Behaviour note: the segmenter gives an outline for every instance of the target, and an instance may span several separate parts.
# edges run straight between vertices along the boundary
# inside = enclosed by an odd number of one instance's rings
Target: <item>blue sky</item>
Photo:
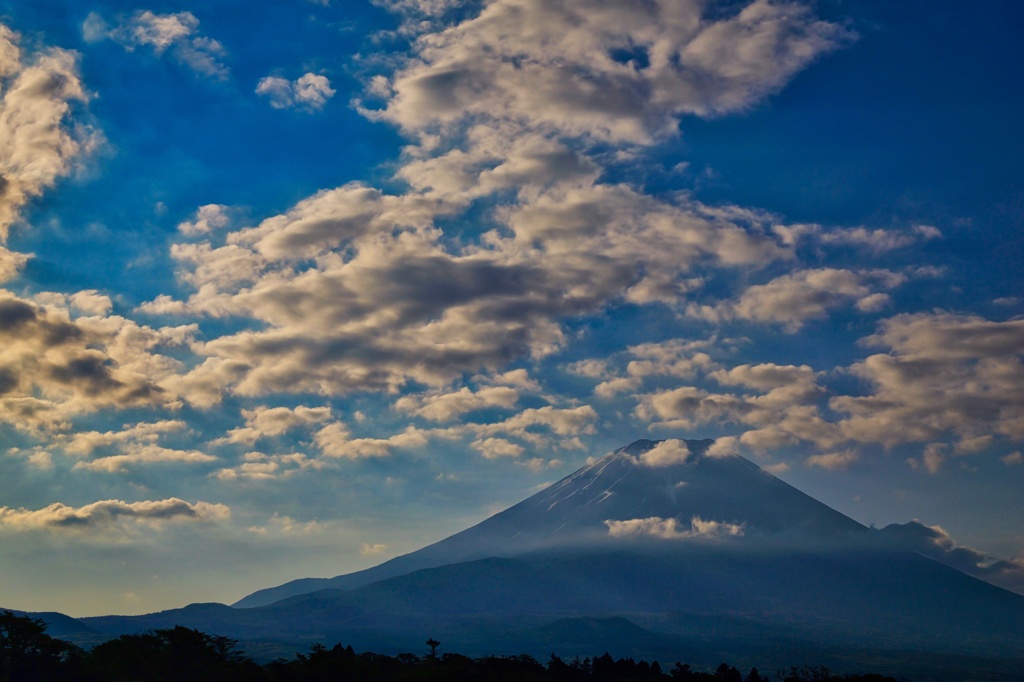
[[[85,614],[146,612],[197,601],[228,601],[291,578],[356,570],[453,533],[635,438],[718,438],[721,451],[740,453],[860,522],[883,525],[916,519],[943,528],[942,542],[1024,562],[1024,368],[1024,238],[1024,96],[1018,3],[834,1],[745,3],[422,0],[138,3],[0,2],[0,598],[3,607]]]

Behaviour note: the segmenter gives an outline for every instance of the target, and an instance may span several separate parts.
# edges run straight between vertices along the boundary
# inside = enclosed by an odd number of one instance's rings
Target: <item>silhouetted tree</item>
[[[211,681],[224,682],[232,680],[255,679],[251,676],[259,667],[236,651],[237,641],[224,637],[209,635],[194,629],[178,626],[138,635],[125,635],[96,646],[86,659],[94,679],[112,682],[133,682],[137,680],[152,680],[158,682],[192,682]]]
[[[715,674],[715,679],[720,682],[744,682],[741,673],[734,667],[729,666],[728,664],[723,662],[717,667]]]
[[[80,651],[73,645],[45,634],[47,624],[43,620],[20,615],[5,609],[0,616],[0,682],[33,682],[37,680],[49,682],[62,679],[72,679],[64,676],[70,672],[65,664]]]
[[[437,650],[441,643],[441,642],[433,638],[429,638],[425,643],[426,643],[430,650],[428,655],[431,660],[437,660]]]
[[[689,664],[683,664],[679,662],[676,662],[673,668],[670,672],[671,677],[676,680],[688,681],[694,679],[694,674]]]

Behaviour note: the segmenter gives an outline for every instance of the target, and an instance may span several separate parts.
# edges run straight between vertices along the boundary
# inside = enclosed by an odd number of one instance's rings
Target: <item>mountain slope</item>
[[[685,461],[667,466],[646,466],[641,458],[659,445],[659,441],[639,440],[584,467],[542,491],[468,529],[433,544],[369,569],[328,579],[301,579],[254,593],[234,603],[234,607],[247,608],[270,604],[281,599],[323,589],[351,589],[420,569],[486,557],[508,557],[548,547],[565,547],[606,540],[609,530],[606,521],[654,518],[673,519],[688,527],[693,518],[744,525],[745,534],[784,534],[821,538],[863,532],[866,528],[778,479],[740,456],[712,457],[705,455],[713,440],[684,441],[690,453]]]

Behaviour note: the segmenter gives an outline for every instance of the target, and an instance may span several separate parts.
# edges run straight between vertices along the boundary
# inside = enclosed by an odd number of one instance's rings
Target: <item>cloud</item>
[[[387,105],[369,116],[389,120],[415,136],[395,174],[408,191],[392,195],[357,182],[316,193],[283,213],[206,242],[172,246],[181,279],[194,292],[184,301],[161,295],[139,309],[150,314],[189,314],[254,321],[246,329],[194,345],[205,358],[174,389],[199,407],[216,404],[224,392],[245,396],[309,392],[337,396],[358,391],[401,392],[411,383],[439,391],[471,373],[497,373],[518,359],[548,357],[568,344],[563,321],[600,312],[617,303],[678,306],[704,282],[694,269],[753,267],[792,260],[793,249],[780,244],[773,216],[732,206],[706,206],[685,195],[655,198],[627,185],[599,183],[604,167],[589,151],[594,140],[628,146],[671,134],[683,113],[714,114],[742,108],[780,87],[797,70],[849,38],[845,31],[797,7],[758,2],[735,15],[706,19],[698,2],[656,2],[639,6],[566,0],[556,4],[492,2],[479,15],[420,38],[414,58],[400,64],[389,83],[373,82]],[[476,238],[461,239],[438,226],[483,196],[501,200]],[[269,76],[260,88],[280,106],[299,102],[295,82]],[[633,380],[600,386],[599,395],[610,397],[635,385]],[[629,45],[646,55],[631,61],[620,57]]]
[[[742,109],[781,87],[794,74],[821,54],[850,39],[840,26],[817,20],[800,6],[757,1],[735,15],[715,20],[702,17],[702,2],[657,0],[640,5],[578,0],[501,2],[491,2],[476,16],[418,41],[418,56],[392,78],[391,87],[395,95],[381,115],[409,132],[450,125],[466,118],[516,120],[531,128],[615,142],[650,142],[653,138],[674,134],[679,117],[686,113],[708,116]]]
[[[490,231],[482,244],[452,252],[442,232],[430,224],[438,205],[412,195],[392,196],[355,184],[319,193],[255,227],[229,233],[226,245],[180,244],[171,249],[184,281],[197,291],[185,302],[161,297],[141,307],[144,312],[246,317],[260,321],[262,329],[221,336],[196,347],[214,360],[195,369],[185,385],[216,386],[244,395],[311,391],[338,394],[361,390],[399,391],[409,380],[430,386],[446,385],[468,371],[496,371],[519,357],[546,357],[566,344],[561,319],[597,311],[615,300],[621,300],[639,280],[657,280],[665,301],[685,294],[677,278],[692,264],[707,258],[731,265],[763,263],[787,257],[757,226],[733,224],[719,210],[706,212],[698,206],[670,207],[624,187],[575,189],[556,200],[543,197],[523,207],[501,213],[513,237]],[[237,369],[241,375],[220,373],[227,365]]]
[[[184,236],[195,236],[204,235],[227,226],[230,222],[229,210],[227,206],[219,204],[209,204],[199,207],[193,221],[186,221],[179,224],[178,229]]]
[[[155,444],[130,444],[125,446],[123,454],[112,455],[98,458],[90,461],[80,461],[74,467],[75,469],[106,472],[107,473],[122,473],[131,468],[141,465],[185,464],[206,464],[216,461],[216,457],[207,454],[196,450],[181,450],[168,448]]]
[[[502,421],[488,424],[474,424],[466,425],[461,429],[483,436],[506,435],[518,438],[537,446],[547,444],[547,438],[535,432],[540,427],[562,437],[562,441],[584,434],[594,433],[595,429],[594,423],[599,416],[592,407],[584,405],[576,408],[556,408],[552,406],[546,406],[539,408],[530,408]],[[571,445],[570,440],[562,445]]]
[[[169,498],[164,500],[127,503],[120,500],[104,500],[76,508],[60,503],[54,503],[42,509],[34,510],[19,508],[0,507],[0,529],[22,532],[39,530],[72,531],[107,527],[128,522],[144,523],[148,525],[158,525],[162,523],[187,521],[196,522],[218,521],[230,518],[230,510],[226,505],[203,502],[189,503],[177,498]]]
[[[744,532],[744,524],[736,524],[710,520],[704,520],[697,516],[693,516],[688,529],[682,527],[676,518],[651,517],[642,519],[618,520],[608,520],[604,522],[611,536],[617,538],[640,537],[652,537],[668,540],[713,539],[742,536]]]
[[[752,428],[737,437],[740,443],[760,452],[808,442],[828,452],[845,443],[854,447],[812,456],[805,462],[813,466],[840,467],[862,456],[857,447],[876,443],[888,447],[906,443],[923,443],[922,458],[912,463],[936,474],[949,456],[969,456],[993,451],[1001,441],[1017,442],[1024,439],[1024,402],[1017,388],[1024,379],[1024,326],[1020,320],[996,322],[979,317],[937,311],[932,313],[902,314],[878,322],[878,332],[861,340],[862,346],[887,350],[835,370],[835,375],[856,377],[864,383],[860,387],[827,388],[819,382],[828,375],[807,366],[762,364],[724,367],[709,357],[698,364],[680,363],[669,354],[643,364],[643,375],[653,377],[680,376],[701,385],[689,384],[642,394],[640,383],[630,376],[629,389],[638,393],[634,415],[655,428],[695,429],[703,425],[732,423]],[[577,366],[602,377],[615,377],[608,361],[588,362]],[[702,381],[712,380],[730,391],[711,391]],[[609,388],[628,379],[620,377],[607,379],[601,386]]]
[[[730,436],[724,436],[715,439],[711,446],[704,452],[706,456],[714,458],[728,457],[738,455],[738,438]]]
[[[495,459],[503,457],[517,458],[524,452],[524,448],[520,445],[511,442],[502,438],[487,438],[482,440],[475,441],[470,445],[479,452],[485,459]]]
[[[258,84],[255,91],[259,95],[268,97],[273,108],[278,109],[298,108],[310,112],[320,111],[329,99],[335,95],[336,91],[331,87],[329,79],[324,76],[311,73],[307,73],[293,81],[277,76],[268,76],[261,79]]]
[[[438,393],[416,396],[406,396],[396,401],[394,405],[396,409],[434,421],[450,421],[472,411],[490,408],[501,408],[508,409],[514,407],[519,398],[518,391],[510,387],[502,386],[482,387],[475,392],[466,387],[452,393]]]
[[[0,195],[0,245],[6,241],[10,227],[16,222],[23,206],[73,170],[75,161],[100,144],[101,136],[91,127],[83,122],[76,126],[68,125],[76,103],[83,104],[88,100],[78,73],[78,54],[70,51],[52,48],[25,56],[19,46],[20,36],[0,23]],[[0,281],[8,279],[25,263],[25,257],[0,248]]]
[[[831,227],[827,228],[814,224],[797,224],[793,225],[778,225],[773,229],[788,245],[795,246],[802,242],[809,242],[817,246],[849,246],[858,247],[874,254],[882,253],[910,246],[925,241],[942,238],[941,230],[929,225],[915,225],[906,229],[892,229],[870,228],[862,226],[847,228]]]
[[[832,268],[803,270],[781,276],[765,284],[751,286],[736,300],[722,302],[712,306],[692,304],[686,309],[690,315],[715,322],[737,319],[782,324],[788,331],[795,332],[808,320],[825,318],[830,310],[851,303],[862,312],[876,312],[888,305],[888,295],[875,289],[892,289],[904,283],[906,276],[886,270],[874,270],[856,271]]]
[[[235,481],[240,480],[257,481],[274,480],[288,478],[302,472],[311,471],[320,471],[330,468],[331,464],[321,459],[312,458],[302,453],[295,453],[272,455],[259,452],[249,452],[244,455],[243,462],[233,467],[229,467],[218,470],[211,475],[222,481]]]
[[[520,391],[535,393],[540,393],[542,389],[538,381],[532,378],[527,370],[522,368],[491,375],[477,375],[473,378],[475,382],[495,386],[511,387]]]
[[[654,468],[671,466],[685,463],[692,454],[684,441],[676,439],[667,439],[641,454],[638,460],[641,465]]]
[[[113,303],[109,297],[95,290],[86,290],[73,293],[69,297],[70,305],[75,309],[86,314],[101,317],[108,315],[111,311],[113,307]]]
[[[402,432],[386,438],[353,438],[345,425],[339,422],[326,425],[317,432],[314,439],[324,456],[332,458],[355,460],[370,458],[389,457],[394,449],[413,449],[425,446],[428,441],[428,433],[410,426]]]
[[[837,452],[827,453],[810,456],[805,461],[806,466],[815,466],[830,470],[842,470],[847,468],[859,459],[858,453],[854,451],[849,450]]]
[[[157,14],[149,10],[139,11],[113,28],[105,31],[107,25],[97,13],[91,13],[83,25],[83,35],[87,41],[94,42],[104,37],[114,40],[130,50],[140,46],[150,47],[158,56],[168,53],[177,61],[199,75],[218,80],[226,80],[230,71],[222,61],[226,53],[222,44],[211,38],[197,34],[200,22],[190,11],[167,14]]]
[[[886,348],[886,353],[871,355],[849,368],[850,374],[864,381],[870,390],[866,395],[838,396],[829,400],[829,407],[846,416],[837,423],[845,437],[851,440],[889,446],[910,442],[934,442],[951,435],[964,442],[997,434],[1016,442],[1024,439],[1024,396],[1019,389],[1024,379],[1021,361],[1024,350],[1024,321],[993,322],[975,315],[962,315],[940,311],[932,313],[902,314],[880,322],[878,333],[864,339],[865,346]],[[936,453],[931,461],[939,462]]]
[[[294,408],[258,406],[250,410],[241,410],[246,422],[244,427],[233,429],[224,437],[211,442],[212,445],[230,443],[251,445],[261,438],[280,436],[291,430],[302,427],[307,427],[327,421],[331,418],[331,409],[327,407],[314,407],[298,406]]]
[[[818,383],[818,374],[810,367],[763,363],[758,365],[740,365],[728,370],[720,367],[706,375],[722,385],[753,389],[755,393],[715,393],[693,386],[684,386],[639,396],[635,414],[644,421],[654,421],[656,426],[692,429],[704,424],[733,423],[754,427],[739,437],[738,441],[758,451],[770,450],[804,440],[826,447],[833,447],[843,440],[836,426],[826,419],[818,405],[824,391]]]
[[[30,255],[14,252],[0,245],[0,283],[6,282],[16,277],[31,257]]]
[[[152,351],[162,346],[174,346],[183,344],[195,328],[189,327],[152,329],[117,316],[107,317],[96,315],[71,320],[68,309],[53,305],[44,307],[0,289],[0,419],[25,430],[59,428],[70,417],[108,407],[157,406],[175,407],[176,396],[160,384],[181,369],[180,362]],[[69,297],[73,305],[89,308],[94,314],[107,306],[108,299],[93,292],[81,292]]]
[[[133,426],[126,425],[122,430],[118,431],[99,432],[95,431],[78,431],[71,434],[59,437],[56,441],[65,453],[74,456],[88,456],[98,449],[115,445],[147,443],[154,443],[164,434],[184,431],[188,426],[183,420],[163,420],[158,422],[140,423]]]

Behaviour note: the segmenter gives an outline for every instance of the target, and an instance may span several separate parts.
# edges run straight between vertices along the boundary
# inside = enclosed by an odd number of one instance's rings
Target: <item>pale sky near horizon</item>
[[[0,1],[0,607],[84,615],[146,612],[202,601],[226,602],[297,577],[336,575],[377,563],[463,529],[601,455],[638,438],[719,438],[719,443],[866,525],[919,521],[944,528],[943,540],[1024,564],[1024,87],[1024,7],[1015,2],[612,0],[335,0]]]

